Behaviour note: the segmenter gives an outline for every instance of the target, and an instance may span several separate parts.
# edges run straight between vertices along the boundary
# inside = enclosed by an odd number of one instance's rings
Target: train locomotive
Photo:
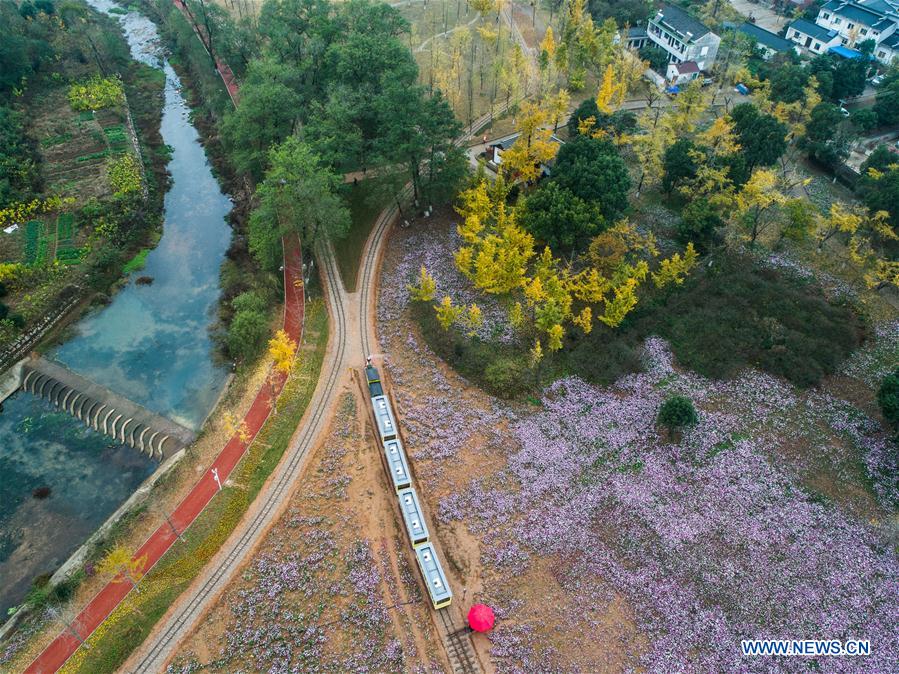
[[[365,369],[366,381],[379,437],[388,472],[397,497],[399,507],[410,542],[434,608],[439,609],[449,606],[452,600],[452,593],[435,549],[429,538],[429,534],[419,499],[412,483],[410,470],[393,412],[377,369],[369,363]]]

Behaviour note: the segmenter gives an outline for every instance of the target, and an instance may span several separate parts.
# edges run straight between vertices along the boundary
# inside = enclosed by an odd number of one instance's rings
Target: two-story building
[[[669,63],[678,64],[688,61],[695,62],[700,70],[709,70],[715,62],[721,39],[707,27],[684,10],[674,6],[665,5],[648,21],[647,33],[650,40],[667,52]]]
[[[815,22],[820,26],[838,33],[842,45],[855,49],[860,43],[872,39],[875,45],[874,56],[881,62],[889,64],[893,57],[890,38],[899,30],[899,0],[831,0],[820,8]],[[886,47],[880,48],[882,43],[886,43]]]

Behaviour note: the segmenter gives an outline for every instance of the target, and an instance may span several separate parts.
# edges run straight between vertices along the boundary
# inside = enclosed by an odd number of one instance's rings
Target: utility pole
[[[63,614],[54,607],[50,606],[48,610],[54,618],[57,618],[62,621],[70,632],[79,642],[84,648],[89,649],[90,647],[80,635],[72,624],[65,618]]]

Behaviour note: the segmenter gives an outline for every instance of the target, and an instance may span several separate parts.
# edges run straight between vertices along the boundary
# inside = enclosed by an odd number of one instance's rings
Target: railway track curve
[[[334,257],[330,250],[322,250],[318,258],[323,261],[323,272],[332,319],[332,347],[323,372],[328,372],[322,385],[318,386],[306,414],[273,476],[256,499],[257,509],[241,524],[198,581],[178,602],[177,609],[164,618],[164,622],[137,652],[128,671],[143,674],[161,672],[180,641],[191,629],[217,598],[239,567],[243,558],[252,551],[286,503],[302,470],[304,460],[328,426],[332,404],[336,400],[347,358],[347,304]]]

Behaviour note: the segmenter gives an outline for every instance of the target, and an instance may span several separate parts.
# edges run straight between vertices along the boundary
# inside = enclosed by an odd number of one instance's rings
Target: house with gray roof
[[[756,46],[761,52],[764,59],[768,60],[776,54],[790,51],[795,49],[795,44],[790,41],[760,27],[753,23],[745,22],[736,28],[737,32],[744,34],[754,40]]]
[[[839,35],[841,45],[855,49],[862,41],[873,40],[875,44],[874,56],[883,63],[889,64],[894,56],[892,48],[892,36],[896,34],[899,27],[899,0],[829,0],[819,11],[815,23],[825,28],[836,31]]]
[[[679,64],[689,60],[695,62],[701,71],[709,70],[715,62],[721,39],[701,22],[679,7],[664,5],[648,20],[647,31],[648,37],[668,54],[668,63]]]
[[[894,33],[877,45],[874,53],[875,57],[881,62],[887,64],[896,62],[899,63],[899,31]]]
[[[829,48],[841,44],[841,38],[837,31],[803,19],[795,19],[787,28],[786,37],[796,45],[816,55],[826,53]]]

